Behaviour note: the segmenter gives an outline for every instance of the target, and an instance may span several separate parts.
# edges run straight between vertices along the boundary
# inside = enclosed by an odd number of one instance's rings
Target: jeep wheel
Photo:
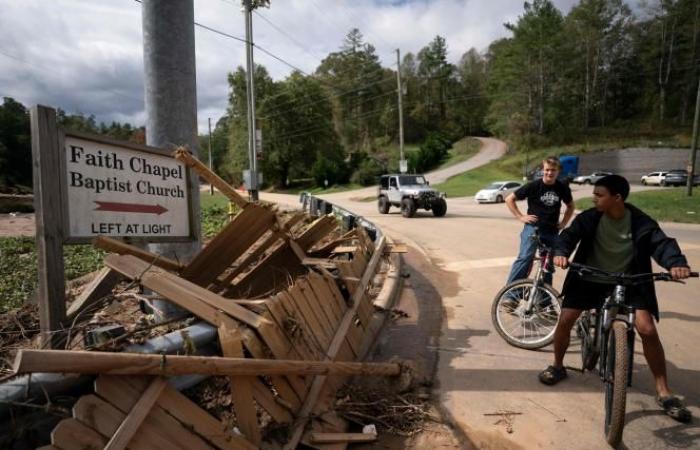
[[[381,214],[387,214],[390,208],[390,203],[389,203],[387,198],[383,196],[378,199],[378,212]]]
[[[433,203],[432,208],[433,215],[436,217],[443,217],[446,213],[446,202],[444,199],[440,198]]]
[[[416,206],[414,201],[410,198],[406,198],[402,200],[401,205],[401,210],[402,216],[408,218],[413,217],[416,211]]]

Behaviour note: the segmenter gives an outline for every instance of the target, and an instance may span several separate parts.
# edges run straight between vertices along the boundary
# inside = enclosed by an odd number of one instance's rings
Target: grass
[[[664,222],[672,222],[700,224],[700,192],[695,188],[693,197],[687,197],[685,187],[667,189],[643,191],[630,193],[627,201],[637,207],[656,220]],[[586,209],[592,206],[592,197],[576,200],[577,208]]]
[[[0,313],[20,306],[35,293],[37,285],[37,256],[34,238],[27,237],[0,238]],[[65,245],[64,249],[65,280],[71,280],[96,270],[102,267],[105,253],[89,245]],[[202,227],[204,238],[209,238],[216,234],[229,220],[229,200],[219,192],[212,196],[207,192],[200,194]],[[240,208],[234,206],[234,215]]]
[[[442,169],[456,164],[465,161],[475,155],[479,150],[481,146],[481,142],[475,138],[469,137],[465,137],[454,143],[452,147],[449,151],[449,157],[443,162],[440,165],[437,169]]]

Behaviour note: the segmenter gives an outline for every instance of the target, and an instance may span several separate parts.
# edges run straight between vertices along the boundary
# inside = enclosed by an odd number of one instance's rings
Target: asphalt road
[[[602,435],[603,409],[602,384],[593,373],[582,374],[569,370],[570,378],[555,387],[542,386],[537,379],[537,373],[552,362],[551,346],[539,351],[522,350],[507,345],[491,327],[490,308],[493,296],[503,285],[518,248],[518,238],[521,227],[502,204],[476,205],[471,198],[448,199],[447,216],[435,219],[430,212],[421,211],[412,219],[403,218],[396,207],[387,215],[378,214],[375,202],[361,202],[353,200],[367,195],[354,191],[325,196],[330,200],[374,222],[395,239],[410,244],[413,258],[420,257],[433,266],[427,277],[441,297],[444,316],[441,336],[434,349],[439,355],[436,389],[445,412],[478,448],[499,449],[594,449],[607,447]],[[682,425],[663,415],[655,403],[652,380],[642,354],[639,339],[635,348],[634,381],[629,394],[623,448],[634,449],[700,448],[700,363],[695,345],[700,341],[700,294],[700,280],[694,279],[683,285],[672,283],[658,283],[657,287],[662,313],[659,329],[666,349],[671,387],[685,398],[696,418],[688,425]],[[700,269],[700,225],[663,224],[667,234],[676,237],[695,270]],[[499,141],[489,140],[475,161],[483,163],[503,150]],[[573,339],[565,364],[580,367],[577,341]],[[504,421],[490,414],[500,411],[512,411],[520,414],[512,416],[512,433],[508,433]],[[576,198],[591,196],[591,186],[574,187]],[[266,199],[294,204],[288,197],[266,195]],[[564,275],[559,271],[555,277],[555,286],[559,287]]]

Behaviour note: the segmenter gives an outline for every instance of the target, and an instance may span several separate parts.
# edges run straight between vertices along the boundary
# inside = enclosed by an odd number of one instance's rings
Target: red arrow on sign
[[[126,203],[114,202],[94,201],[98,206],[95,210],[103,211],[124,212],[155,214],[159,215],[169,210],[159,204],[155,205],[140,204]]]

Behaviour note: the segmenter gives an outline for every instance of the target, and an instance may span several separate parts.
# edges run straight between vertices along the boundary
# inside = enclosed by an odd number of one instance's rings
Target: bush
[[[371,159],[366,159],[361,162],[357,170],[353,174],[351,178],[351,182],[365,186],[376,184],[378,176],[382,173],[383,170],[377,162]]]
[[[329,186],[344,183],[348,181],[347,166],[343,161],[337,161],[329,159],[320,155],[314,163],[311,170],[316,186],[322,187],[325,186],[325,181],[327,180]]]

